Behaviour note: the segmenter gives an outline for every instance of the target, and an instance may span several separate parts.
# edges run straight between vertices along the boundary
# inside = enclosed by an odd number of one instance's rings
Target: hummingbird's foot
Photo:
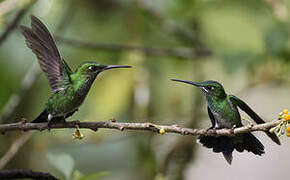
[[[110,122],[116,122],[116,119],[114,118],[109,119]]]
[[[29,121],[25,118],[23,116],[20,120],[20,123],[25,124]]]
[[[158,125],[148,122],[147,123],[148,127],[153,127],[157,129],[159,134],[165,134],[165,129],[162,127]]]
[[[48,121],[47,123],[49,133],[51,129],[51,125],[54,123],[51,121]]]
[[[236,127],[236,125],[235,125],[230,129],[230,133],[233,134],[234,134],[234,130]]]
[[[245,117],[240,118],[244,121],[248,122],[249,123],[246,127],[249,129],[251,129],[254,125],[254,123],[250,120]]]
[[[181,127],[177,124],[173,124],[172,126],[177,128]]]
[[[218,128],[214,127],[211,127],[207,129],[206,132],[210,134],[216,134],[216,129]]]

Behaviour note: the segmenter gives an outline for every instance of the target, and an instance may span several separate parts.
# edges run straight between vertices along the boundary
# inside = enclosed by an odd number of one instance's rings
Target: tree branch
[[[0,160],[0,169],[3,169],[7,164],[15,155],[24,144],[28,141],[32,134],[32,133],[27,132],[23,134],[17,139],[16,139],[10,147],[9,149]]]
[[[50,173],[38,172],[30,170],[27,170],[17,169],[15,170],[1,170],[0,173],[0,179],[24,179],[29,178],[34,179],[51,180],[59,180],[59,179],[51,175]]]
[[[24,8],[20,10],[19,11],[15,17],[12,21],[7,27],[3,33],[0,37],[0,43],[1,45],[12,31],[13,30],[17,27],[17,25],[25,13],[26,12],[26,8]]]
[[[23,81],[22,81],[19,93],[15,94],[14,94],[11,96],[0,114],[0,123],[5,123],[14,113],[19,105],[21,104],[22,100],[26,95],[29,90],[30,90],[37,78],[40,73],[40,69],[36,66],[38,66],[36,61],[25,75]]]
[[[184,135],[190,135],[194,136],[199,135],[209,135],[214,136],[218,135],[231,136],[235,134],[238,134],[255,131],[266,131],[273,127],[277,126],[282,120],[274,120],[276,121],[269,122],[262,124],[255,125],[251,127],[247,126],[240,127],[233,130],[229,129],[221,129],[214,131],[208,131],[208,129],[197,129],[183,128],[176,125],[154,125],[151,123],[128,123],[107,121],[101,122],[79,122],[75,121],[62,123],[54,123],[49,126],[48,123],[29,123],[23,122],[7,124],[0,124],[0,133],[4,134],[5,132],[12,131],[22,131],[39,130],[54,129],[75,128],[78,124],[79,128],[90,129],[96,132],[100,128],[124,130],[142,130],[146,131],[159,132],[158,128],[162,128],[168,133],[174,133]]]
[[[187,28],[181,26],[177,23],[176,23],[172,20],[168,19],[160,13],[157,9],[153,4],[143,0],[137,0],[139,7],[140,8],[144,10],[153,17],[159,22],[161,28],[166,32],[173,35],[178,38],[184,43],[188,43],[193,47],[193,51],[200,56],[208,55],[207,56],[214,54],[213,53],[207,46],[206,46],[201,37],[199,32],[198,31],[197,22],[195,22],[195,27],[193,28],[194,32],[189,32],[185,30]]]
[[[0,37],[0,45],[4,42],[11,32],[16,28],[18,24],[29,8],[33,3],[31,1],[29,4],[23,7],[19,10],[14,18],[8,25],[3,33]]]
[[[100,43],[88,41],[71,39],[65,38],[59,36],[55,36],[56,41],[69,45],[77,47],[82,47],[96,50],[96,49],[100,50],[119,51],[134,51],[138,50],[143,52],[148,55],[170,56],[175,57],[189,59],[194,59],[202,57],[206,57],[211,55],[211,53],[197,53],[192,50],[192,48],[169,48],[153,47],[149,47],[137,45],[116,44],[104,43]]]
[[[40,73],[40,70],[34,65],[26,74],[22,82],[21,89],[19,93],[17,94],[13,94],[8,101],[1,112],[0,113],[0,123],[2,123],[6,121],[6,120],[10,118],[20,104],[23,97],[30,89],[39,73]],[[22,18],[28,10],[34,3],[35,1],[33,0],[28,2],[28,4],[24,4],[24,6],[19,10],[14,18],[7,26],[5,30],[0,37],[0,46],[17,26]],[[16,1],[12,2],[9,2],[10,6],[14,7]],[[7,3],[6,5],[2,5],[2,6],[7,7]],[[9,1],[5,1],[1,3],[3,4],[4,2],[8,2]]]

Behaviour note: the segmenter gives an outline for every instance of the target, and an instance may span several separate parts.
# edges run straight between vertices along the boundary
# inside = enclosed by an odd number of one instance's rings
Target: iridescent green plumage
[[[195,82],[183,80],[173,79],[171,80],[190,84],[199,87],[203,92],[206,98],[208,106],[208,112],[212,125],[211,129],[216,129],[227,128],[231,129],[237,127],[242,127],[241,118],[238,109],[239,108],[246,112],[257,124],[266,123],[243,101],[235,96],[231,95],[227,95],[222,85],[215,81]],[[257,155],[262,155],[264,152],[264,146],[253,134],[249,133],[241,134],[232,137],[226,136],[198,136],[199,142],[208,148],[213,148],[213,152],[222,152],[225,158],[230,165],[232,161],[232,153],[235,149],[240,152],[246,150],[253,153]],[[268,136],[276,143],[280,146],[280,142],[278,138],[274,133],[270,133],[269,131],[265,131]]]
[[[52,92],[54,93],[48,100],[43,111],[33,122],[59,121],[63,121],[77,111],[79,107],[83,102],[92,84],[99,73],[106,70],[114,68],[129,68],[132,66],[104,65],[93,62],[88,62],[81,64],[73,73],[67,64],[61,57],[55,44],[53,39],[48,30],[40,20],[33,16],[31,18],[31,28],[23,26],[19,27],[26,40],[27,46],[32,49],[37,58],[41,68],[47,75]]]

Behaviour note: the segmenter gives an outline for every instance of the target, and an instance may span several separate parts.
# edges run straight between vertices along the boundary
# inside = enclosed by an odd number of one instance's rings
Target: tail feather
[[[224,157],[229,164],[231,164],[233,158],[232,155],[233,150],[234,152],[233,138],[235,137],[225,136],[216,136],[218,137],[212,136],[199,136],[198,138],[200,143],[204,146],[208,148],[213,148],[213,152],[219,153],[222,152]]]
[[[32,123],[40,123],[47,122],[47,120],[48,114],[46,110],[44,110],[36,119],[31,122]]]
[[[233,157],[232,156],[232,152],[223,152],[223,155],[227,162],[231,165]]]
[[[261,155],[264,154],[264,147],[263,145],[254,135],[250,133],[246,133],[245,135],[244,133],[243,139],[244,149],[257,155]]]
[[[270,133],[268,130],[266,133],[268,136],[269,137],[273,140],[271,141],[273,141],[279,145],[281,145],[280,141],[276,134],[274,133]]]
[[[242,152],[246,150],[253,153],[257,155],[262,155],[264,152],[264,147],[262,143],[252,134],[251,133],[248,133],[237,136],[232,136],[234,137],[228,136],[203,136],[203,135],[198,137],[200,143],[204,146],[208,148],[212,148],[214,152],[218,153],[222,152],[224,157],[229,164],[231,164],[233,157],[232,158],[232,153],[235,149],[240,152]]]

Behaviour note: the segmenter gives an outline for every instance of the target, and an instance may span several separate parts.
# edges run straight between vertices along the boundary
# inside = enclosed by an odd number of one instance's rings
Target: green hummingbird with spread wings
[[[243,101],[237,97],[233,95],[227,95],[223,87],[220,83],[215,81],[195,82],[184,80],[174,79],[170,80],[189,84],[200,88],[206,97],[208,114],[212,124],[211,130],[226,128],[231,129],[243,126],[241,122],[241,118],[238,109],[239,108],[247,113],[256,123],[261,124],[266,122]],[[232,152],[235,150],[242,152],[246,150],[256,155],[262,155],[264,152],[264,146],[252,133],[248,132],[243,134],[238,134],[234,136],[208,136],[202,135],[198,137],[200,143],[204,146],[208,148],[212,148],[214,152],[218,153],[222,152],[224,157],[230,165],[232,161]],[[268,136],[277,144],[280,145],[280,142],[278,138],[275,133],[270,133],[269,131],[265,131]]]
[[[65,121],[65,119],[73,115],[83,103],[89,91],[91,86],[98,75],[100,73],[106,70],[117,68],[131,68],[131,66],[111,65],[105,65],[94,62],[87,62],[83,63],[73,72],[61,56],[50,33],[43,23],[39,19],[34,16],[31,16],[31,28],[24,26],[20,26],[21,33],[25,36],[27,46],[33,51],[37,58],[41,68],[45,73],[49,81],[49,84],[53,93],[46,103],[42,112],[32,123],[49,122],[56,122]]]

